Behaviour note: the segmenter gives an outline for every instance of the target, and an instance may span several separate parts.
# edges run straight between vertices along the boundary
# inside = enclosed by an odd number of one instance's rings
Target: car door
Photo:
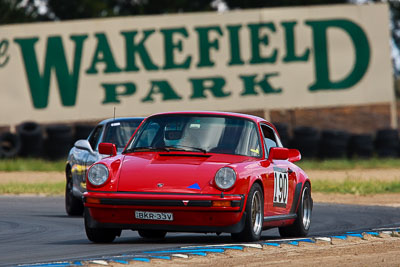
[[[296,184],[297,178],[295,173],[292,169],[292,164],[287,160],[272,160],[268,169],[265,194],[266,208],[267,206],[266,216],[275,216],[288,214],[291,208],[293,200],[293,196]],[[282,147],[281,141],[273,128],[263,123],[261,127],[264,140],[264,149],[266,157],[267,158],[272,147]]]

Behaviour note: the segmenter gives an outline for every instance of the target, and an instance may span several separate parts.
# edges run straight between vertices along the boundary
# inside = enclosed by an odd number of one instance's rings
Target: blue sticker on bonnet
[[[191,189],[195,189],[200,190],[200,185],[199,187],[198,183],[194,183],[196,184],[193,184],[187,187],[187,188]]]

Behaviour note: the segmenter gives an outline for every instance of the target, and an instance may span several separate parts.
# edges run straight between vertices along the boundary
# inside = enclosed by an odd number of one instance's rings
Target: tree
[[[39,13],[36,5],[35,7],[34,0],[29,0],[25,1],[21,0],[2,0],[0,3],[0,24],[6,24],[19,23],[36,21],[43,18]]]
[[[211,10],[210,4],[211,0],[193,0],[189,1],[183,0],[166,0],[161,2],[158,0],[137,0],[135,1],[129,0],[53,0],[48,0],[48,16],[51,15],[60,20],[64,20],[88,18],[95,18],[115,16],[142,15],[172,13],[189,12],[204,11]]]

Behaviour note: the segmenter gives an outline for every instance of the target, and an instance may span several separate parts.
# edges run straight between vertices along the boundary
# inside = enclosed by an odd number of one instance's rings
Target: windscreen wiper
[[[126,150],[123,152],[124,154],[129,153],[143,151],[168,151],[170,150],[164,147],[156,147],[148,146],[144,146],[142,147],[136,147],[130,148]]]
[[[205,154],[207,153],[207,150],[206,150],[202,148],[189,146],[181,145],[174,145],[176,146],[171,146],[163,147],[167,149],[167,151],[175,150],[182,151],[192,151],[194,150],[199,151]]]

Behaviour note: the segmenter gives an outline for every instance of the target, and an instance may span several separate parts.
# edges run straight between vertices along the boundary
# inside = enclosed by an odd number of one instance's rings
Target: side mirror
[[[301,159],[301,155],[299,151],[296,149],[291,149],[276,147],[274,147],[270,149],[270,151],[268,159],[271,160],[287,160],[291,162],[295,162],[300,160]]]
[[[77,140],[74,145],[74,147],[78,148],[79,149],[86,150],[92,153],[93,153],[93,150],[89,142],[85,139],[80,139],[82,140]]]
[[[113,156],[117,155],[117,150],[115,144],[109,143],[100,143],[98,149],[99,149],[99,153],[101,154]]]
[[[289,156],[289,149],[285,148],[277,147],[272,147],[269,152],[269,157],[267,157],[271,160],[287,160]]]
[[[295,149],[289,149],[289,156],[288,160],[291,162],[296,162],[301,160],[301,154],[299,150]]]

